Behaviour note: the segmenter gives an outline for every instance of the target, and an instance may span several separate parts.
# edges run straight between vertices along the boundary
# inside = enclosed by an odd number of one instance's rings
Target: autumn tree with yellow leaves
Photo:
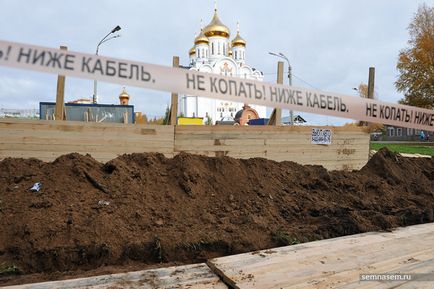
[[[430,7],[423,3],[419,8],[408,28],[410,36],[408,43],[409,47],[400,51],[397,67],[399,73],[399,77],[395,84],[398,91],[404,93],[404,97],[399,103],[431,109],[434,108],[434,7]]]

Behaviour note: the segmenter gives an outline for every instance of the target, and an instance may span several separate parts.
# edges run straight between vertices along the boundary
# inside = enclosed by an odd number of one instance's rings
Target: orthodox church
[[[189,52],[189,69],[202,72],[212,73],[261,81],[263,80],[263,73],[246,64],[246,41],[240,36],[240,30],[238,24],[236,36],[231,40],[230,31],[228,27],[222,23],[215,8],[213,17],[210,23],[201,30],[194,40],[194,45]],[[186,117],[202,117],[206,120],[211,119],[213,124],[217,121],[235,119],[237,112],[243,109],[246,105],[242,103],[228,101],[187,95],[181,97],[179,112]],[[254,105],[246,106],[256,111],[258,116],[262,118],[266,117],[266,107]]]

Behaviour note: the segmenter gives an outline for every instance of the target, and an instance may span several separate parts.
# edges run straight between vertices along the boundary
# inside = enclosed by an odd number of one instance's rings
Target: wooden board
[[[226,156],[245,159],[259,157],[277,161],[292,161],[302,164],[321,165],[330,170],[348,170],[359,169],[366,164],[369,154],[369,135],[364,129],[349,127],[326,127],[333,131],[332,145],[314,145],[310,144],[312,127],[288,126],[168,126],[100,123],[85,122],[2,119],[0,123],[0,159],[11,157],[29,158],[34,157],[46,161],[51,161],[61,155],[75,152],[83,154],[90,154],[99,161],[105,162],[125,153],[161,152],[167,157],[172,157],[181,152],[185,152],[213,157]]]
[[[293,161],[301,164],[322,165],[329,170],[350,170],[359,169],[365,165],[368,160],[369,152],[369,134],[362,128],[327,127],[333,132],[331,145],[311,145],[311,137],[312,127],[300,126],[245,126],[241,127],[221,126],[176,126],[175,131],[175,153],[184,152],[209,156],[228,156],[236,158],[247,158],[260,157],[278,161]]]
[[[158,126],[104,123],[92,123],[65,121],[61,122],[32,120],[20,120],[2,119],[0,123],[0,159],[8,157],[16,157],[27,158],[34,157],[46,161],[52,161],[60,155],[71,153],[90,154],[98,161],[106,162],[120,155],[127,153],[159,152],[168,157],[174,157],[174,126]]]
[[[434,223],[401,228],[393,232],[382,232],[361,234],[285,247],[209,260],[208,265],[226,281],[229,285],[239,289],[256,288],[434,288]],[[433,273],[433,281],[387,282],[366,281],[359,282],[360,274],[377,273],[397,273]]]
[[[58,288],[67,289],[118,289],[125,288],[156,289],[154,288],[165,289],[185,288],[192,289],[225,289],[229,288],[225,284],[221,282],[217,275],[213,274],[206,264],[191,265],[133,272],[107,275],[85,278],[61,281],[48,282],[5,287],[11,289],[50,289]]]

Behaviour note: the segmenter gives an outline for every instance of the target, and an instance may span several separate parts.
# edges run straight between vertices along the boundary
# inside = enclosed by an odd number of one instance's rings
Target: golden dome
[[[119,96],[120,100],[122,98],[127,98],[129,99],[130,97],[128,93],[126,91],[125,87],[123,87],[123,90]]]
[[[215,9],[214,15],[212,20],[204,29],[204,33],[206,37],[218,36],[222,36],[228,38],[229,38],[230,32],[229,28],[222,23],[217,14],[217,9]]]
[[[239,31],[236,36],[232,41],[232,45],[233,47],[238,46],[246,46],[246,41],[240,36]]]
[[[129,104],[129,100],[130,96],[129,95],[126,91],[125,87],[123,87],[123,90],[119,96],[120,105],[127,105]]]
[[[228,53],[229,56],[232,56],[233,54],[232,50],[229,50]]]
[[[237,23],[237,33],[236,37],[232,40],[232,44],[233,48],[235,46],[246,46],[246,41],[240,36],[239,23]]]
[[[196,52],[194,45],[189,51],[189,55],[191,56],[195,54]]]
[[[195,45],[204,44],[209,44],[209,40],[205,35],[203,31],[203,29],[201,29],[201,31],[197,37],[195,39]]]

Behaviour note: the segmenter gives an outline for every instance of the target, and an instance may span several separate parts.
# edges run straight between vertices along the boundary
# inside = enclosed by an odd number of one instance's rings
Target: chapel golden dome
[[[201,29],[201,31],[197,37],[195,39],[195,45],[204,44],[209,44],[209,40],[205,35],[203,31],[203,29]]]
[[[237,34],[235,38],[233,39],[231,43],[232,43],[232,47],[239,46],[244,46],[244,47],[246,46],[246,42],[240,35],[239,23],[237,23]]]
[[[123,105],[128,105],[130,97],[130,96],[126,91],[125,87],[123,87],[123,90],[119,96],[120,104]]]
[[[215,9],[214,15],[212,20],[211,21],[204,29],[204,33],[206,37],[219,36],[229,38],[230,34],[230,31],[228,27],[223,24],[219,18],[217,13],[217,9]]]
[[[119,94],[119,98],[128,98],[130,97],[125,88],[124,86],[123,89],[120,95]]]

